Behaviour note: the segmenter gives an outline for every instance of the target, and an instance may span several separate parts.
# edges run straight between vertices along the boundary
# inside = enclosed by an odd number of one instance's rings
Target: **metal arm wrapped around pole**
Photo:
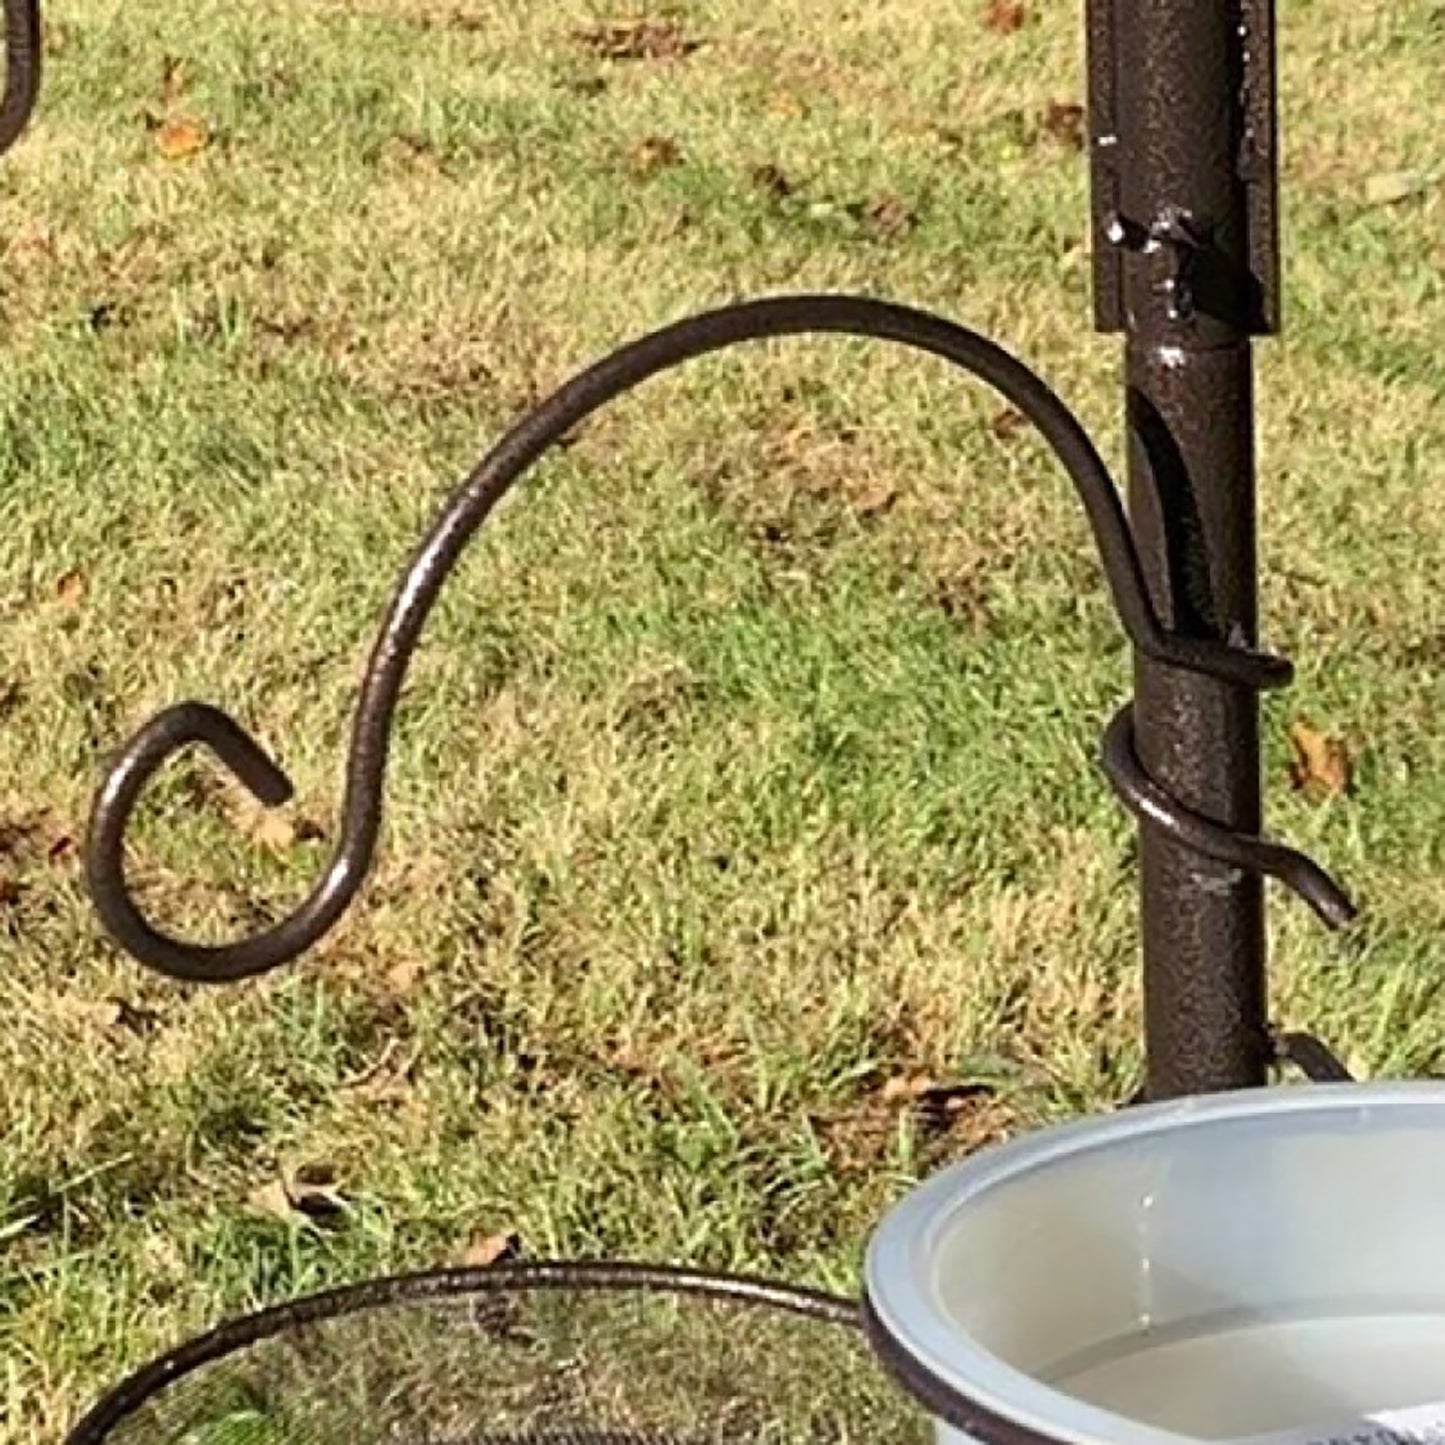
[[[239,724],[208,704],[186,703],[166,710],[141,729],[118,755],[96,799],[87,848],[87,882],[106,928],[129,953],[167,974],[192,981],[228,981],[263,973],[299,955],[332,928],[355,897],[371,865],[379,831],[391,729],[407,670],[432,606],[461,553],[501,497],[538,459],[595,411],[658,374],[705,354],[759,339],[822,333],[884,339],[943,359],[994,388],[1033,422],[1073,482],[1089,522],[1116,610],[1136,651],[1169,667],[1218,679],[1248,691],[1284,685],[1292,675],[1289,662],[1211,639],[1181,638],[1163,629],[1150,597],[1116,486],[1086,433],[1066,405],[1027,367],[987,338],[932,314],[863,297],[801,296],[768,299],[727,307],[662,329],[614,353],[570,381],[516,425],[454,493],[405,570],[375,645],[355,714],[339,840],[330,863],[308,897],[288,917],[257,935],[222,945],[199,945],[167,934],[149,923],[129,890],[124,868],[125,838],[131,816],[151,778],[180,748],[205,743],[263,803],[276,804],[290,796],[289,779]],[[1279,872],[1277,849],[1246,836],[1237,848],[1261,870]]]

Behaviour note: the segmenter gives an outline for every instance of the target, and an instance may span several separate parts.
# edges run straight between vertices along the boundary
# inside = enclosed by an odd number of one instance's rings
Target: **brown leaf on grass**
[[[77,569],[71,569],[63,574],[56,582],[54,591],[58,601],[69,607],[77,607],[85,601],[89,588],[89,580],[85,573]]]
[[[644,138],[633,147],[628,158],[629,169],[637,178],[646,178],[665,168],[678,164],[681,159],[681,147],[675,139],[664,135],[651,135]]]
[[[485,1268],[518,1260],[522,1254],[522,1243],[520,1235],[514,1231],[505,1231],[477,1237],[458,1256],[457,1265],[467,1268]]]
[[[274,1179],[250,1191],[246,1199],[247,1207],[254,1212],[288,1223],[294,1222],[295,1217],[287,1188],[282,1180]]]
[[[1011,407],[1006,407],[993,415],[988,424],[991,434],[1000,441],[1005,443],[1014,441],[1023,433],[1027,426],[1027,420],[1022,413]]]
[[[796,187],[787,175],[776,164],[766,163],[754,167],[750,173],[751,183],[775,201],[785,200],[795,192]]]
[[[241,805],[241,827],[254,843],[274,853],[286,853],[302,843],[322,840],[326,831],[315,821],[287,810],[254,805],[248,801]]]
[[[941,1083],[929,1075],[906,1076],[887,1079],[880,1091],[880,1097],[885,1103],[895,1106],[913,1106],[944,1116],[961,1112],[971,1100],[992,1096],[996,1092],[991,1085],[979,1082],[957,1083]]]
[[[811,1119],[833,1167],[845,1176],[874,1171],[895,1146],[904,1120],[912,1120],[923,1158],[931,1164],[994,1141],[1005,1133],[1013,1117],[990,1085],[979,1083],[941,1083],[926,1074],[891,1078],[879,1089],[832,1115]]]
[[[883,193],[867,201],[864,210],[864,217],[875,234],[884,239],[892,239],[902,236],[913,229],[917,220],[916,214],[903,198],[893,193]]]
[[[293,820],[283,812],[267,810],[258,814],[255,821],[248,831],[256,843],[274,852],[285,852],[295,845],[297,838],[296,828]]]
[[[983,22],[986,28],[1000,34],[1012,34],[1023,28],[1030,18],[1027,6],[1020,0],[988,0],[984,10]]]
[[[810,113],[810,109],[806,101],[790,90],[780,89],[773,92],[768,98],[767,107],[770,114],[783,119],[805,119]]]
[[[1082,150],[1085,142],[1085,111],[1083,106],[1070,102],[1050,102],[1042,117],[1042,129],[1048,136],[1074,150]]]
[[[601,24],[573,32],[578,41],[601,58],[622,61],[650,60],[674,60],[688,56],[698,49],[700,43],[686,36],[680,24],[673,19],[641,19],[637,21]]]
[[[383,975],[383,980],[387,993],[398,998],[403,998],[414,993],[425,972],[424,962],[418,954],[400,957]]]
[[[917,1076],[905,1077],[895,1076],[886,1080],[880,1091],[880,1097],[887,1104],[904,1104],[918,1097],[921,1093],[934,1086],[934,1080],[929,1076]]]
[[[254,1211],[291,1224],[304,1222],[331,1224],[350,1211],[350,1205],[336,1187],[336,1171],[329,1163],[314,1163],[301,1166],[289,1176],[273,1179],[251,1191],[245,1202]]]
[[[200,121],[184,117],[163,120],[155,130],[155,144],[162,158],[173,161],[182,160],[197,154],[208,146],[211,138],[206,126]]]
[[[1430,187],[1430,177],[1422,172],[1408,171],[1397,171],[1373,174],[1365,182],[1364,193],[1366,203],[1373,206],[1395,205],[1424,193]]]
[[[93,1031],[108,1035],[127,1034],[142,1036],[153,1032],[160,1022],[160,1016],[153,1011],[133,1004],[118,995],[100,999],[75,999],[67,1010],[77,1021]]]
[[[861,491],[849,500],[849,506],[854,515],[863,521],[888,513],[898,501],[899,495],[897,488],[886,482],[879,481]]]
[[[1290,780],[1295,789],[1317,798],[1342,795],[1348,792],[1352,782],[1354,761],[1344,740],[1322,734],[1303,721],[1297,721],[1290,726],[1289,737],[1294,754],[1289,769]]]

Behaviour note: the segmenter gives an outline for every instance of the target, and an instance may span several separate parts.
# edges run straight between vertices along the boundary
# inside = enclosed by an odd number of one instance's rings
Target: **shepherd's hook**
[[[544,454],[600,408],[649,379],[693,359],[749,341],[817,333],[882,339],[941,358],[992,387],[1033,423],[1072,480],[1088,519],[1115,607],[1136,650],[1161,662],[1260,689],[1282,686],[1292,677],[1289,662],[1212,639],[1180,637],[1165,630],[1153,606],[1116,486],[1075,415],[1031,370],[989,339],[935,315],[869,298],[828,295],[771,298],[729,306],[661,329],[613,353],[563,386],[513,427],[453,494],[407,565],[372,652],[354,716],[339,836],[331,861],[309,895],[284,919],[254,936],[217,946],[184,941],[153,927],[134,900],[124,870],[125,834],[149,779],[181,748],[202,742],[265,804],[283,803],[292,791],[286,775],[239,724],[213,707],[191,701],[166,710],[142,728],[120,752],[97,795],[85,857],[90,891],[107,930],[133,956],[174,977],[196,981],[229,981],[263,973],[303,953],[335,924],[358,892],[371,865],[379,831],[391,728],[408,666],[436,598],[463,550],[502,496]],[[1240,855],[1296,884],[1267,844],[1246,838],[1237,842]]]

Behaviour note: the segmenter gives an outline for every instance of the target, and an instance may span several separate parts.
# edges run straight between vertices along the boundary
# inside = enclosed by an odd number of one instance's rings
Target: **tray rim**
[[[511,1262],[482,1267],[447,1268],[388,1276],[325,1290],[234,1317],[160,1355],[107,1391],[68,1432],[63,1445],[103,1445],[116,1427],[165,1390],[204,1365],[298,1326],[398,1305],[509,1293],[580,1290],[604,1293],[650,1292],[769,1308],[851,1329],[865,1339],[862,1310],[858,1300],[765,1277],[631,1261],[576,1260]]]

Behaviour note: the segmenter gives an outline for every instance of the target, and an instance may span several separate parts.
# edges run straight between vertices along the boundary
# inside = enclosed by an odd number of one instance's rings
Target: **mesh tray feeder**
[[[823,1294],[750,1279],[629,1264],[506,1265],[401,1277],[319,1295],[227,1323],[144,1368],[105,1397],[71,1432],[67,1445],[556,1445],[715,1445],[719,1442],[876,1442],[880,1445],[920,1445],[929,1438],[926,1419],[872,1362],[856,1304]]]

